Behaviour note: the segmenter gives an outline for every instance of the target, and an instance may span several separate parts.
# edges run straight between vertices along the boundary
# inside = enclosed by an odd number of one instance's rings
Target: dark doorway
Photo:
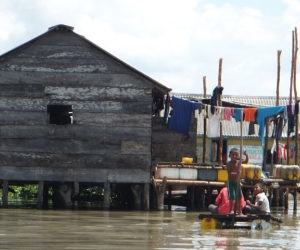
[[[47,108],[47,113],[50,113],[50,124],[62,125],[71,124],[73,123],[73,116],[72,105],[48,105]]]

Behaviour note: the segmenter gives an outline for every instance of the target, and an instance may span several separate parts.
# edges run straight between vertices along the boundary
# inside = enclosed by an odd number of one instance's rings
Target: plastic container
[[[193,158],[186,157],[182,157],[182,163],[185,164],[189,164],[193,163]]]
[[[279,170],[277,175],[279,179],[281,179],[288,180],[287,169],[287,165],[282,165],[280,169],[281,170]]]
[[[191,168],[180,168],[179,173],[179,179],[184,180],[197,180],[197,169]]]
[[[246,164],[241,164],[241,176],[242,178],[246,178],[246,168],[250,165]]]
[[[246,176],[245,178],[251,180],[259,180],[261,179],[262,171],[261,167],[257,165],[249,165],[245,168]]]
[[[286,174],[287,180],[293,181],[298,180],[300,179],[300,169],[298,165],[289,165],[291,166],[286,166]]]
[[[166,176],[169,179],[177,179],[178,181],[179,177],[180,168],[179,170],[179,168],[169,167],[167,168],[158,168],[157,171],[157,175],[156,175],[157,177],[162,179]]]
[[[203,218],[201,221],[201,229],[204,230],[217,229],[221,229],[221,222],[219,220],[212,218]]]
[[[218,172],[217,177],[217,181],[220,182],[226,182],[228,179],[228,174],[227,170],[222,169],[218,169],[217,172]]]
[[[212,181],[217,181],[218,175],[218,171],[217,169],[213,169],[209,168],[208,169],[202,168],[200,169],[198,169],[198,175],[197,179],[199,180]]]
[[[277,176],[280,176],[280,169],[282,165],[280,164],[275,164],[274,166],[273,164],[272,171],[272,175],[274,179],[279,177]]]

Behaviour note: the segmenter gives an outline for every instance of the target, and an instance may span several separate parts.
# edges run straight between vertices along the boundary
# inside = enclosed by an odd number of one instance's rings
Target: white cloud
[[[219,59],[223,57],[223,85],[225,89],[224,94],[258,95],[266,93],[265,89],[271,88],[274,81],[274,91],[269,90],[268,95],[274,95],[276,90],[277,64],[277,50],[282,49],[282,82],[288,82],[288,76],[290,71],[291,37],[291,31],[300,21],[300,5],[298,1],[292,0],[283,0],[284,8],[271,13],[263,7],[248,2],[243,5],[240,1],[230,1],[224,4],[203,0],[182,1],[178,0],[143,0],[121,0],[99,1],[87,0],[83,2],[78,0],[50,0],[46,1],[28,0],[19,1],[13,0],[0,2],[0,48],[3,53],[21,44],[46,31],[51,26],[62,23],[75,27],[75,32],[85,37],[116,56],[177,92],[203,93],[202,78],[206,75],[208,94],[217,86]],[[283,94],[288,95],[286,84],[282,84]]]

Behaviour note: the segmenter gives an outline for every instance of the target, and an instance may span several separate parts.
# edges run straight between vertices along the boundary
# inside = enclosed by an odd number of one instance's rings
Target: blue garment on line
[[[267,107],[259,108],[257,110],[257,118],[256,120],[259,126],[259,133],[261,141],[261,145],[264,146],[264,126],[265,118],[266,118],[273,115],[280,113],[284,111],[284,106],[275,106],[271,107]]]
[[[237,122],[241,121],[241,112],[242,108],[235,108],[235,116],[234,117],[236,121]]]
[[[169,129],[178,132],[188,135],[189,133],[192,116],[193,113],[198,107],[197,103],[195,102],[190,101],[181,99],[174,96],[172,96],[172,100],[173,112],[171,118],[169,122]]]

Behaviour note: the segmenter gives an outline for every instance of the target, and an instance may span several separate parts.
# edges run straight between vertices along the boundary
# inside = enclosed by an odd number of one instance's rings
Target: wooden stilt
[[[203,117],[203,150],[202,163],[205,163],[206,161],[206,135],[207,125],[207,121],[206,117]],[[205,99],[206,97],[206,78],[204,75],[203,80],[204,96]]]
[[[147,212],[150,208],[150,203],[149,199],[150,193],[150,185],[149,183],[145,183],[144,186],[143,202],[144,211],[145,209]]]
[[[222,165],[223,161],[222,159],[223,155],[223,143],[222,126],[222,122],[220,119],[220,132],[219,143],[219,147],[218,154],[219,152],[218,163],[220,165]],[[218,86],[221,86],[222,84],[222,57],[219,61],[219,73],[218,82]],[[220,106],[222,106],[222,95],[219,95],[218,104]]]
[[[279,192],[279,203],[278,201],[279,206],[282,206],[280,207],[284,206],[284,193],[282,189],[280,187]]]
[[[192,210],[194,210],[195,206],[195,199],[194,201],[195,193],[195,186],[191,186],[189,190],[190,190],[189,201],[191,211]]]
[[[49,189],[49,185],[48,187],[47,182],[44,182],[43,195],[43,208],[46,209],[48,208],[49,192],[48,194]]]
[[[269,197],[269,203],[271,208],[272,200],[273,188],[270,188],[268,191],[269,195],[268,199]]]
[[[104,201],[103,208],[105,209],[109,209],[110,205],[110,184],[111,183],[107,182],[105,183],[104,184]]]
[[[272,205],[277,207],[278,205],[279,207],[279,191],[281,191],[277,188],[278,189],[273,189],[273,196]]]
[[[43,193],[44,185],[44,181],[39,181],[38,189],[37,200],[37,209],[42,209],[43,207]]]
[[[156,192],[157,198],[157,209],[159,210],[163,210],[164,208],[164,197],[166,189],[167,183],[167,177],[164,177],[162,183],[156,183],[154,178],[152,179],[154,187]]]
[[[297,189],[294,189],[293,195],[294,201],[294,207],[293,208],[295,212],[297,209]]]
[[[287,211],[289,207],[288,199],[289,201],[288,197],[289,199],[289,192],[287,189],[284,194],[284,206]]]
[[[3,208],[7,208],[8,206],[8,180],[3,180],[3,184],[2,197],[2,206]]]
[[[171,211],[172,203],[172,187],[170,184],[168,187],[168,211]]]

